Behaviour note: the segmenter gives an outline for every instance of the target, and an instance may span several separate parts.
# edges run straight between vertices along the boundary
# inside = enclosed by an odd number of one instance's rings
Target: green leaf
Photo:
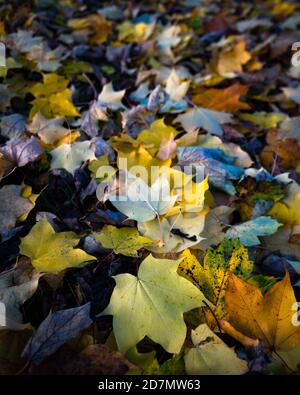
[[[196,347],[188,351],[185,356],[185,365],[187,374],[196,375],[239,375],[247,372],[247,362],[238,358],[233,349],[229,347],[217,336],[209,328],[206,324],[201,324],[191,333],[192,341]]]
[[[28,235],[21,239],[20,253],[31,258],[32,264],[38,272],[58,273],[67,268],[81,266],[88,261],[97,259],[78,248],[74,248],[79,242],[80,238],[73,232],[66,232],[56,233],[46,218],[34,225]]]
[[[216,248],[210,247],[207,251],[201,273],[197,272],[197,276],[201,288],[207,298],[215,305],[214,312],[218,318],[224,318],[225,314],[225,293],[230,274],[233,273],[242,278],[246,278],[253,269],[253,263],[249,260],[247,249],[237,240],[225,240]]]
[[[137,257],[138,255],[137,251],[144,247],[153,243],[153,240],[148,239],[147,237],[141,236],[136,228],[125,227],[123,228],[117,228],[113,226],[109,225],[105,225],[102,230],[100,234],[95,234],[96,241],[100,242],[104,248],[114,249],[113,250],[116,254],[120,254],[128,256]]]
[[[108,307],[100,315],[113,315],[113,327],[119,350],[124,354],[146,336],[163,346],[169,353],[179,353],[185,339],[187,330],[183,318],[183,313],[197,307],[203,306],[204,296],[194,285],[177,274],[179,260],[157,259],[150,254],[141,264],[137,277],[127,273],[115,276],[116,285]]]

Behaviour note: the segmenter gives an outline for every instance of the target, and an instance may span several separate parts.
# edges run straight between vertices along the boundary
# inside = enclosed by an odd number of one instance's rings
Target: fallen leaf
[[[27,300],[36,292],[41,275],[37,273],[33,272],[29,278],[22,278],[23,272],[22,270],[9,270],[11,271],[0,273],[0,302],[1,306],[4,306],[4,317],[2,316],[3,308],[0,313],[1,323],[1,329],[7,329],[17,331],[32,327],[31,324],[23,322],[23,315],[20,309],[24,302]]]
[[[230,275],[233,273],[240,276],[242,278],[247,278],[253,269],[253,262],[249,260],[247,249],[241,245],[238,240],[225,240],[215,249],[211,247],[208,249],[204,258],[203,266],[198,274],[198,283],[206,298],[212,302],[215,306],[213,309],[215,315],[220,319],[226,317],[225,300],[225,294]]]
[[[50,145],[53,144],[62,138],[70,134],[70,130],[61,125],[65,122],[64,118],[57,117],[50,120],[46,118],[39,112],[34,115],[31,124],[27,125],[27,129],[32,133],[38,135],[43,142]]]
[[[166,91],[170,96],[171,99],[175,101],[181,101],[186,94],[188,90],[190,82],[189,81],[181,82],[180,78],[177,73],[175,69],[172,69],[172,70],[166,81]]]
[[[79,248],[75,248],[80,239],[74,232],[66,232],[56,233],[55,231],[45,216],[44,219],[34,225],[28,235],[22,238],[21,237],[20,252],[21,254],[29,257],[35,269],[40,272],[54,273],[58,273],[68,268],[81,266],[87,262],[95,259],[95,257],[88,254]]]
[[[22,196],[22,192],[26,186],[23,185],[4,185],[0,190],[0,198],[1,202],[0,211],[0,232],[2,235],[6,234],[13,229],[18,219],[23,215],[31,211],[34,206],[34,202],[27,198]]]
[[[191,283],[177,274],[178,260],[156,259],[150,254],[140,265],[137,277],[127,273],[115,276],[116,286],[112,295],[109,306],[100,315],[113,315],[113,325],[117,343],[120,351],[124,353],[134,346],[146,336],[163,346],[166,351],[173,353],[178,353],[183,345],[186,334],[186,328],[183,319],[183,312],[202,306],[204,298],[201,292]]]
[[[42,148],[39,144],[37,139],[33,136],[30,138],[25,138],[23,137],[9,142],[4,146],[0,148],[0,151],[7,160],[11,162],[15,165],[19,167],[23,167],[29,163],[37,160],[41,157],[44,152]]]
[[[231,195],[235,195],[235,189],[232,181],[240,179],[244,172],[244,170],[238,167],[233,165],[234,159],[225,155],[221,149],[217,148],[195,147],[178,147],[177,153],[179,165],[189,167],[193,165],[198,166],[199,171],[204,170],[204,176],[208,176],[209,181],[212,186],[216,188],[224,191]]]
[[[37,375],[85,375],[123,375],[132,370],[137,370],[138,368],[130,362],[119,352],[110,350],[108,347],[102,344],[95,344],[87,346],[84,350],[79,352],[75,350],[61,348],[53,355],[48,358],[38,366],[32,365],[30,370],[30,374]]]
[[[80,167],[83,162],[95,160],[96,158],[92,144],[90,141],[81,141],[70,144],[63,144],[51,151],[50,153],[52,157],[51,165],[51,169],[64,169],[73,175],[74,175],[76,169]]]
[[[147,246],[153,243],[153,241],[145,237],[141,236],[136,228],[128,228],[130,227],[119,228],[109,225],[105,225],[102,229],[101,233],[95,234],[96,241],[100,242],[103,247],[111,249],[117,254],[120,254],[134,257],[138,256],[138,250]]]
[[[259,289],[233,275],[230,278],[226,292],[226,305],[229,316],[229,320],[235,328],[250,337],[261,339],[269,350],[286,351],[292,349],[300,343],[300,327],[293,324],[294,306],[296,302],[293,289],[290,283],[289,273],[286,273],[285,277],[271,288],[264,297]]]
[[[208,89],[204,91],[193,96],[192,99],[195,104],[202,107],[217,111],[234,112],[245,109],[249,109],[250,107],[247,103],[240,101],[241,96],[246,96],[249,88],[250,87],[246,86],[236,83],[224,89]]]
[[[178,116],[174,121],[182,124],[182,126],[186,132],[190,133],[197,129],[202,128],[211,133],[220,136],[224,135],[220,124],[232,122],[232,115],[228,113],[217,111],[210,110],[205,108],[197,107],[197,108],[188,110],[183,114]]]
[[[104,85],[100,94],[99,94],[97,103],[99,106],[105,108],[103,109],[109,108],[113,110],[124,109],[125,107],[121,101],[124,96],[126,90],[116,91],[113,88],[112,83],[107,83],[109,84]]]
[[[243,245],[248,247],[258,245],[260,244],[260,239],[259,241],[258,236],[265,236],[270,235],[276,233],[277,229],[281,224],[276,221],[270,217],[261,216],[251,220],[238,225],[232,226],[226,233],[226,239],[239,239]]]
[[[46,319],[41,324],[38,328],[37,331],[28,342],[23,351],[22,356],[37,365],[52,354],[67,341],[77,336],[79,332],[89,327],[92,323],[90,316],[90,303],[85,304],[85,305],[65,310],[54,312],[55,313],[50,312]]]
[[[209,328],[206,324],[202,324],[192,331],[191,335],[195,348],[189,349],[185,355],[185,365],[187,374],[192,375],[240,375],[244,374],[248,371],[247,362],[238,358],[233,349],[229,347],[212,331]]]
[[[111,194],[109,199],[115,207],[129,218],[134,220],[143,222],[152,220],[159,215],[165,214],[175,203],[177,196],[170,196],[170,186],[167,178],[165,175],[160,177],[152,184],[150,188],[148,186],[141,178],[137,177],[127,171],[123,179],[124,183],[121,184],[121,189],[118,194]]]
[[[241,72],[243,69],[243,65],[247,63],[251,58],[251,54],[247,51],[245,41],[241,40],[233,45],[234,46],[227,48],[226,46],[220,53],[218,59],[217,65],[217,69],[218,73],[222,75],[226,75],[234,72]]]

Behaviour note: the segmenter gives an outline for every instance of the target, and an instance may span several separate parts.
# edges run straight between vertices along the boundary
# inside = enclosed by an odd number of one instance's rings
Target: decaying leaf
[[[225,294],[227,285],[231,274],[234,273],[242,278],[247,278],[253,269],[253,262],[249,260],[248,253],[245,247],[244,247],[236,240],[225,240],[215,249],[211,247],[207,250],[201,270],[198,275],[199,280],[199,284],[204,294],[215,306],[213,309],[215,314],[218,318],[223,318],[226,316],[225,301]]]

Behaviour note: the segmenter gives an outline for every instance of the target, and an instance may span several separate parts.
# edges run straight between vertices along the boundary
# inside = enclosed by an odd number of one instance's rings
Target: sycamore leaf
[[[181,166],[191,166],[193,165],[204,168],[205,176],[208,176],[210,184],[216,188],[224,191],[231,195],[235,195],[235,189],[232,180],[240,179],[244,173],[245,170],[233,165],[234,158],[226,155],[224,153],[220,148],[209,148],[196,146],[194,147],[178,147],[177,151],[178,161]]]
[[[125,40],[128,42],[142,42],[148,39],[151,35],[155,27],[155,23],[143,23],[145,22],[132,23],[127,20],[126,19],[119,27],[118,25],[119,34],[119,38],[121,41]]]
[[[107,20],[104,16],[99,13],[93,13],[95,14],[90,14],[85,17],[81,18],[70,19],[68,22],[68,27],[69,27],[76,31],[84,33],[88,32],[88,40],[91,45],[96,44],[100,44],[106,41],[111,30],[111,22]]]
[[[166,91],[170,96],[171,100],[177,102],[181,101],[186,94],[188,90],[190,82],[189,81],[183,82],[181,82],[180,78],[177,73],[175,69],[172,69],[172,70],[166,81]]]
[[[240,119],[252,122],[254,124],[261,130],[272,128],[274,128],[281,122],[286,119],[286,115],[283,113],[279,112],[275,112],[269,113],[262,111],[258,112],[258,111],[251,114],[247,113],[240,113],[239,116]]]
[[[219,137],[210,135],[201,135],[197,137],[197,142],[201,147],[214,148],[218,148],[222,150],[226,156],[232,157],[234,160],[233,162],[235,166],[246,168],[251,167],[253,161],[247,152],[243,150],[239,145],[232,143],[224,143]],[[187,144],[190,145],[197,145],[195,144]],[[180,145],[182,144],[177,144]]]
[[[177,144],[175,140],[174,139],[174,135],[172,134],[169,139],[163,139],[160,144],[159,149],[156,156],[161,160],[165,161],[169,159],[172,159],[176,157]]]
[[[246,335],[255,339],[257,338],[263,341],[265,345],[269,350],[285,351],[292,349],[300,343],[300,327],[294,324],[294,319],[296,300],[293,289],[290,282],[290,278],[287,272],[285,277],[271,288],[264,297],[259,289],[233,275],[229,280],[225,298],[230,321],[235,328]]]
[[[96,159],[93,147],[91,141],[84,141],[80,142],[76,142],[72,144],[63,144],[51,151],[50,153],[52,157],[51,165],[51,169],[58,169],[62,168],[66,170],[73,175],[74,175],[76,169],[80,167],[83,162]]]
[[[233,349],[229,347],[205,324],[201,324],[196,329],[191,331],[191,337],[195,348],[188,350],[184,358],[185,362],[186,373],[190,375],[236,375],[245,374],[248,370],[246,361],[239,359]]]
[[[300,202],[300,185],[295,181],[288,179],[288,184],[286,187],[286,197],[279,202],[276,202],[273,207],[269,210],[268,215],[277,218],[281,222],[286,223],[292,225],[300,225],[300,212],[299,208]]]
[[[153,245],[147,247],[148,250],[159,253],[176,252],[180,252],[186,248],[196,245],[203,239],[200,235],[204,227],[206,212],[208,211],[204,210],[199,212],[186,212],[164,217],[160,218],[156,218],[150,221],[144,222],[138,222],[138,228],[141,234],[153,240]]]
[[[141,178],[135,176],[128,172],[124,172],[127,181],[122,184],[118,195],[114,194],[110,195],[109,199],[114,206],[121,212],[127,216],[128,218],[143,222],[152,220],[159,215],[165,214],[174,204],[178,196],[170,196],[170,186],[166,175],[163,175],[156,180],[150,188]]]
[[[67,87],[69,83],[65,78],[54,73],[49,73],[44,75],[43,76],[43,83],[39,82],[33,85],[28,91],[33,94],[36,98],[32,103],[33,105],[29,115],[30,120],[38,112],[40,112],[47,117],[50,118],[57,116],[79,116],[78,112],[70,100],[72,92]]]
[[[140,176],[145,182],[148,182],[149,177],[151,173],[151,169],[156,167],[169,167],[171,164],[171,159],[163,161],[156,157],[154,157],[150,154],[148,149],[145,148],[145,145],[140,145],[134,149],[131,147],[125,151],[118,151],[118,157],[117,161],[119,169],[124,168],[124,163],[126,164],[126,168],[129,172],[134,166],[139,166],[143,167],[146,171],[146,173],[142,172]]]
[[[44,143],[49,144],[53,144],[57,141],[69,134],[70,134],[70,130],[62,126],[64,122],[64,118],[57,117],[50,120],[46,118],[38,111],[34,116],[30,125],[27,125],[27,129],[33,134],[37,134]]]
[[[134,257],[138,256],[137,251],[142,248],[148,245],[153,243],[153,241],[145,237],[141,236],[136,228],[128,228],[130,227],[119,228],[109,225],[105,225],[102,230],[100,234],[95,234],[96,241],[100,242],[104,248],[114,249],[113,250],[116,254],[120,254]]]
[[[218,58],[217,69],[218,73],[225,76],[234,72],[241,72],[243,69],[243,65],[247,63],[251,58],[251,54],[246,50],[246,46],[245,41],[241,40],[229,48],[224,48],[221,52]]]
[[[0,190],[0,198],[1,202],[0,209],[0,232],[2,236],[11,230],[15,225],[17,220],[23,215],[31,211],[34,207],[34,203],[27,197],[23,197],[22,193],[25,187],[24,185],[4,185]]]
[[[20,253],[31,258],[32,264],[36,270],[40,272],[57,273],[71,267],[76,267],[83,266],[86,262],[97,259],[95,257],[88,254],[79,248],[75,248],[80,239],[74,232],[66,232],[56,233],[46,218],[34,225],[28,235],[21,239],[20,249]]]
[[[231,239],[235,238],[240,240],[243,245],[248,247],[258,245],[261,243],[257,236],[265,236],[270,235],[276,233],[277,229],[281,224],[276,221],[270,217],[261,216],[251,220],[238,225],[232,226],[226,233],[226,238]]]
[[[9,37],[13,42],[13,44],[19,51],[24,52],[29,52],[32,48],[33,47],[42,43],[43,38],[41,36],[37,36],[33,37],[34,32],[33,31],[17,29],[19,30],[15,33],[10,33]]]
[[[179,265],[178,269],[178,273],[185,278],[190,281],[196,286],[199,287],[199,285],[201,281],[203,269],[200,263],[196,257],[190,250],[191,249],[185,249],[178,257],[182,259]]]
[[[297,140],[300,145],[300,116],[297,117],[289,118],[288,118],[284,120],[283,121],[280,125],[278,136],[282,139],[292,139]]]
[[[79,332],[89,327],[92,323],[90,316],[90,303],[78,307],[60,311],[50,312],[46,319],[42,322],[34,336],[29,340],[23,352],[22,356],[36,364],[40,364],[44,359],[52,354],[67,341],[77,336]]]
[[[98,104],[105,109],[105,108],[109,108],[113,110],[124,109],[125,107],[122,103],[121,101],[124,96],[125,92],[125,90],[118,91],[114,91],[112,84],[113,83],[109,83],[105,85],[104,85],[100,94],[99,93],[97,104]]]
[[[213,110],[218,111],[233,112],[244,109],[248,109],[250,108],[248,104],[244,102],[240,101],[241,96],[245,96],[247,94],[249,87],[243,85],[236,83],[224,89],[208,89],[204,91],[193,96],[192,99],[195,104],[201,107],[204,107]]]
[[[200,107],[195,108],[187,110],[184,114],[179,115],[174,121],[182,124],[182,126],[186,132],[190,133],[197,129],[202,128],[211,133],[220,136],[224,135],[220,124],[226,123],[230,123],[232,120],[232,116],[231,114],[219,111],[215,111]]]
[[[10,140],[14,140],[22,136],[24,133],[26,129],[26,119],[23,115],[16,113],[13,114],[1,117],[0,125],[1,127],[1,135],[9,139]]]
[[[260,154],[261,160],[264,167],[271,169],[274,164],[274,160],[275,156],[281,167],[288,169],[296,167],[299,162],[300,164],[300,146],[297,141],[293,139],[283,138],[281,136],[277,129],[272,129],[267,132],[266,139],[266,144]]]
[[[284,225],[278,229],[278,230],[274,235],[270,236],[263,237],[263,242],[264,246],[263,246],[267,254],[271,252],[276,252],[280,251],[282,254],[292,256],[299,260],[300,260],[300,246],[298,242],[300,235],[299,230],[297,226],[294,227],[289,225]]]
[[[145,144],[151,154],[154,155],[160,149],[162,141],[169,141],[173,135],[173,139],[179,133],[174,127],[166,125],[163,119],[158,119],[151,123],[150,128],[142,131],[137,138],[137,141]],[[166,160],[170,158],[165,159],[159,159]]]
[[[42,276],[34,271],[30,276],[24,275],[24,269],[14,269],[0,274],[0,304],[5,307],[4,316],[2,316],[3,312],[3,308],[0,309],[0,315],[1,329],[22,330],[30,327],[30,324],[23,324],[23,316],[20,309],[24,302],[30,298],[35,292],[38,286],[39,278]]]
[[[181,31],[181,27],[176,25],[172,26],[172,25],[164,28],[162,32],[157,36],[156,41],[157,39],[157,44],[160,50],[166,57],[171,57],[172,59],[173,55],[172,48],[176,47],[180,42],[181,41],[181,37],[179,35]]]
[[[219,318],[224,318],[226,314],[225,307],[225,293],[228,281],[231,273],[238,275],[243,278],[246,278],[252,270],[253,264],[248,257],[248,251],[236,240],[225,240],[216,248],[211,247],[207,250],[201,270],[197,273],[197,277],[200,286],[205,296],[215,305],[214,310],[215,315]]]
[[[29,371],[29,374],[48,375],[72,375],[73,377],[77,375],[85,376],[96,375],[124,375],[130,370],[135,370],[135,372],[139,372],[138,367],[129,362],[120,352],[110,350],[105,344],[96,344],[92,343],[87,345],[83,350],[76,348],[76,349],[69,347],[70,341],[66,345],[57,350],[53,356],[44,360],[40,365],[31,364]],[[106,385],[103,381],[103,387]],[[74,342],[78,341],[74,338]]]
[[[299,86],[296,88],[288,87],[282,88],[283,94],[284,92],[285,97],[297,103],[298,104],[300,104],[300,86]]]
[[[119,350],[124,354],[146,336],[158,343],[167,351],[171,353],[179,353],[186,336],[186,327],[183,318],[183,313],[203,305],[204,295],[191,283],[177,274],[179,260],[156,259],[150,254],[140,265],[137,277],[127,273],[115,276],[116,285],[108,307],[100,315],[113,315],[113,327]]]
[[[32,136],[31,138],[22,137],[18,139],[9,141],[5,146],[0,148],[0,152],[4,155],[4,157],[18,167],[22,167],[29,163],[37,160],[41,157],[44,152],[42,148],[39,144],[38,139]]]

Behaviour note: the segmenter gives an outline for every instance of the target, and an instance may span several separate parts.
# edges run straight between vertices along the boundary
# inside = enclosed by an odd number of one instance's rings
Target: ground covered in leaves
[[[296,1],[233,1],[187,0],[149,1],[37,0],[7,2],[0,7],[0,37],[6,48],[6,65],[1,58],[0,112],[0,235],[0,374],[253,374],[297,374],[300,364],[300,329],[297,315],[300,277],[300,67],[291,46],[300,40],[300,4]],[[152,192],[161,193],[168,198],[162,202],[154,199]],[[124,182],[124,174],[131,175],[129,184]],[[135,199],[142,190],[143,199]],[[118,202],[117,193],[125,198]]]

